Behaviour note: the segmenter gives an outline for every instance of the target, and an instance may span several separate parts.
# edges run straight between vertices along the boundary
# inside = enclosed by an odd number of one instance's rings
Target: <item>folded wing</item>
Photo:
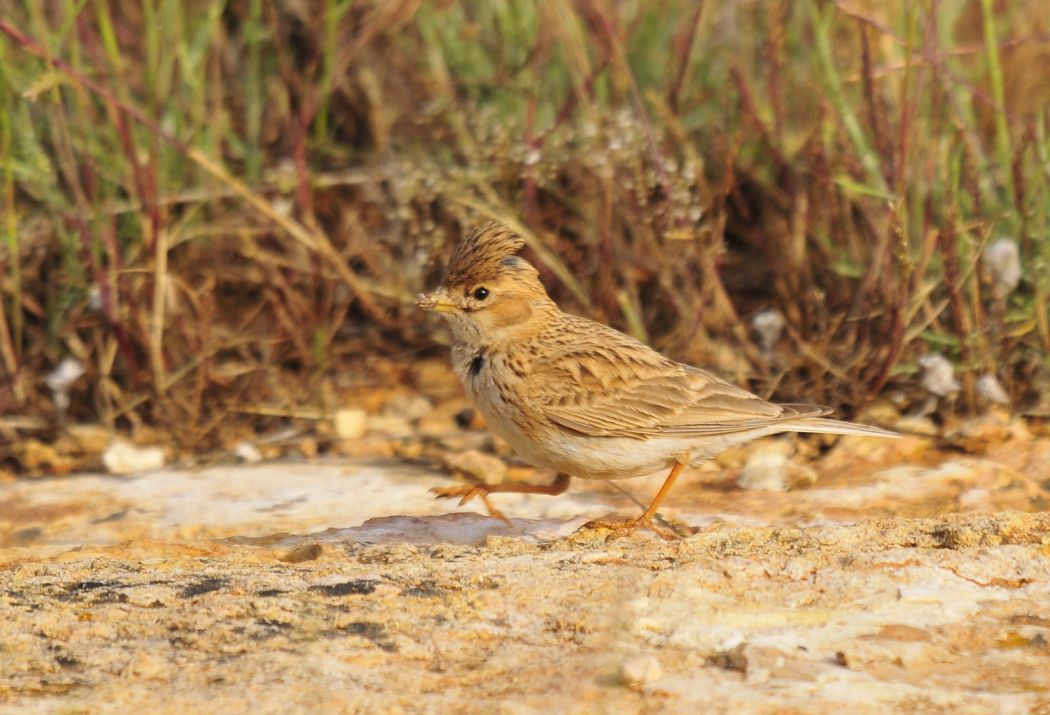
[[[574,336],[533,366],[527,378],[526,391],[533,409],[560,426],[587,436],[643,438],[662,437],[681,438],[742,432],[779,423],[827,414],[828,409],[806,405],[777,405],[766,401],[707,372],[672,361],[622,333],[588,321]]]

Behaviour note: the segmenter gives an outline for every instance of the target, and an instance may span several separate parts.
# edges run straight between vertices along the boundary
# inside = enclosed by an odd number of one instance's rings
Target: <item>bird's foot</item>
[[[490,502],[489,495],[493,491],[484,484],[468,484],[449,487],[435,487],[430,490],[438,499],[445,499],[460,498],[459,505],[465,505],[476,497],[480,497],[490,515],[507,523],[512,524],[509,519]]]
[[[621,519],[600,518],[590,521],[581,526],[580,530],[602,529],[611,531],[610,538],[617,538],[632,532],[639,528],[648,528],[662,538],[669,541],[686,537],[696,532],[693,528],[683,524],[668,521],[658,516],[648,519],[643,516]]]

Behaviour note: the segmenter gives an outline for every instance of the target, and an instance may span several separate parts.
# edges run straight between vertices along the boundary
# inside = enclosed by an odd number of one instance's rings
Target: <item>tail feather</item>
[[[877,427],[824,418],[814,417],[800,420],[796,422],[789,422],[784,425],[787,430],[808,433],[815,433],[888,437],[901,437],[899,433]]]

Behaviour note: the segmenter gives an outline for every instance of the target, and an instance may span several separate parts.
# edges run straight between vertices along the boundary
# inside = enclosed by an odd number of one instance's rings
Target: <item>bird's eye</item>
[[[473,291],[473,296],[476,300],[483,301],[488,297],[490,293],[488,289],[484,287],[478,287]]]

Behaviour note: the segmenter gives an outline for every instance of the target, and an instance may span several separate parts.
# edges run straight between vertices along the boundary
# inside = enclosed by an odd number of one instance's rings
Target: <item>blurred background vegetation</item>
[[[936,352],[953,362],[961,388],[954,410],[980,407],[979,380],[993,375],[1018,407],[1046,395],[1050,352],[1049,117],[1050,9],[1043,0],[744,0],[726,3],[676,0],[285,0],[0,0],[0,370],[0,413],[40,426],[64,417],[45,378],[68,357],[87,373],[71,386],[67,418],[125,428],[167,428],[184,448],[212,446],[229,420],[272,421],[301,409],[322,412],[375,382],[410,379],[416,357],[441,354],[438,326],[416,313],[412,296],[438,281],[445,256],[466,227],[490,217],[520,229],[554,297],[566,309],[614,324],[677,358],[708,366],[767,395],[858,409],[880,394],[917,390],[921,356]]]

